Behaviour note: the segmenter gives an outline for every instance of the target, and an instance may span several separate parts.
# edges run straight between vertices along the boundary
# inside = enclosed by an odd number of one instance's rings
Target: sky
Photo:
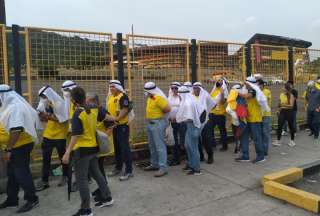
[[[246,42],[255,33],[273,34],[306,40],[313,42],[313,48],[320,48],[320,0],[196,0],[6,0],[7,25],[16,24],[23,26],[30,26],[75,29],[90,31],[108,32],[115,34],[119,32],[125,34],[131,32],[131,25],[133,24],[135,33],[140,34],[166,36],[218,41]]]

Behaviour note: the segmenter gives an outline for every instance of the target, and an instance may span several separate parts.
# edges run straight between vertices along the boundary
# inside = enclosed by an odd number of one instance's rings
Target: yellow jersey
[[[252,98],[247,99],[247,109],[248,111],[247,122],[252,123],[257,123],[262,122],[262,113],[261,108],[256,98],[256,92],[252,89],[248,92],[252,94]]]
[[[73,150],[78,150],[80,147],[80,150],[87,151],[90,153],[97,153],[98,151],[98,147],[96,138],[97,120],[97,113],[93,111],[92,110],[89,114],[82,108],[78,108],[80,109],[75,110],[74,115],[72,121],[72,136],[76,136],[78,137],[77,142],[73,148]]]
[[[219,103],[212,109],[210,113],[214,114],[215,115],[225,115],[226,111],[225,106],[225,102],[221,103]],[[218,88],[217,88],[211,93],[211,97],[214,98],[220,94],[221,92],[221,87]]]
[[[164,114],[163,109],[165,109],[168,105],[168,101],[162,97],[158,95],[156,95],[147,98],[146,111],[146,118],[151,120],[154,119],[158,119],[163,118]]]
[[[130,107],[129,106],[129,99],[126,94],[121,93],[116,96],[112,95],[109,96],[107,103],[107,109],[109,113],[111,116],[116,117],[119,115],[121,109]],[[128,114],[119,120],[119,125],[128,124]]]
[[[68,132],[68,122],[60,123],[58,121],[48,120],[46,127],[43,134],[43,137],[52,140],[62,140],[66,139]],[[48,112],[53,114],[53,110],[51,106],[50,106],[48,110],[47,110]]]

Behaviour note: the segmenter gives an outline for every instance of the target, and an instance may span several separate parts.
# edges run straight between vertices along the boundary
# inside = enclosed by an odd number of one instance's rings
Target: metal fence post
[[[15,87],[15,91],[21,95],[22,95],[21,76],[21,69],[20,52],[21,54],[20,45],[20,41],[19,28],[21,28],[17,25],[12,25],[12,29],[13,49],[14,67],[14,71]]]
[[[117,73],[118,79],[122,84],[124,87],[124,74],[123,57],[123,46],[122,33],[117,33],[117,57],[118,65],[117,70],[118,68],[118,75]]]
[[[197,70],[197,46],[196,39],[192,39],[191,42],[191,61],[190,59],[191,65],[191,77],[192,83],[193,83],[198,81]]]
[[[288,81],[294,82],[294,69],[293,54],[293,49],[290,45],[290,47],[288,47]]]
[[[245,56],[246,70],[246,74],[247,78],[249,76],[251,76],[252,72],[252,68],[251,53],[251,44],[247,44],[245,47]]]

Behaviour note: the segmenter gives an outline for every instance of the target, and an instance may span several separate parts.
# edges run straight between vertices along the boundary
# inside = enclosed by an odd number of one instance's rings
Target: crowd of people
[[[111,80],[108,84],[108,93],[105,107],[101,104],[98,95],[84,90],[74,82],[69,80],[62,83],[61,96],[49,86],[42,87],[39,91],[39,103],[36,110],[22,97],[7,85],[0,85],[0,137],[6,144],[5,148],[8,170],[7,199],[0,205],[0,209],[19,206],[19,187],[23,188],[25,204],[18,209],[18,213],[30,211],[40,203],[36,193],[50,187],[49,181],[52,151],[56,149],[62,164],[63,174],[58,184],[59,188],[69,183],[74,169],[76,187],[80,194],[81,202],[79,211],[73,215],[93,215],[90,202],[92,196],[96,207],[111,206],[114,202],[108,185],[107,176],[112,177],[118,176],[120,181],[126,181],[133,177],[132,157],[129,142],[129,124],[134,118],[134,102],[130,100],[119,80]],[[226,122],[228,114],[231,119],[232,132],[235,143],[236,162],[244,162],[261,163],[265,161],[271,145],[282,145],[281,138],[287,123],[290,133],[289,147],[295,146],[297,105],[298,93],[294,88],[292,82],[287,82],[281,92],[277,112],[278,117],[277,140],[272,143],[271,134],[272,114],[271,109],[272,95],[261,74],[257,74],[246,78],[245,82],[231,84],[223,77],[216,78],[211,92],[206,91],[200,82],[190,83],[171,82],[168,96],[153,82],[147,82],[144,86],[146,101],[146,126],[150,155],[150,165],[144,168],[145,171],[155,171],[154,176],[159,178],[168,174],[168,166],[176,166],[182,162],[182,156],[186,156],[186,163],[183,169],[188,175],[201,175],[201,162],[205,160],[209,164],[214,163],[214,150],[216,148],[215,127],[220,133],[221,152],[228,151]],[[320,120],[320,77],[314,81],[309,81],[303,96],[306,100],[307,121],[311,136],[319,140]],[[35,186],[30,169],[30,154],[34,145],[39,142],[38,133],[42,130],[42,178]],[[105,153],[102,148],[100,133],[106,134],[106,142],[112,137],[115,153],[115,167],[106,175],[104,168]],[[166,138],[168,131],[174,134],[173,160],[168,163]],[[253,159],[249,154],[249,142],[252,138],[256,155]],[[89,181],[92,177],[99,187],[90,193]]]

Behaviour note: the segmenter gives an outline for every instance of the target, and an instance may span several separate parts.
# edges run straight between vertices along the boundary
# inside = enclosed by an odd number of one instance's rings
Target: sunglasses
[[[178,87],[171,87],[172,90],[178,90]]]

